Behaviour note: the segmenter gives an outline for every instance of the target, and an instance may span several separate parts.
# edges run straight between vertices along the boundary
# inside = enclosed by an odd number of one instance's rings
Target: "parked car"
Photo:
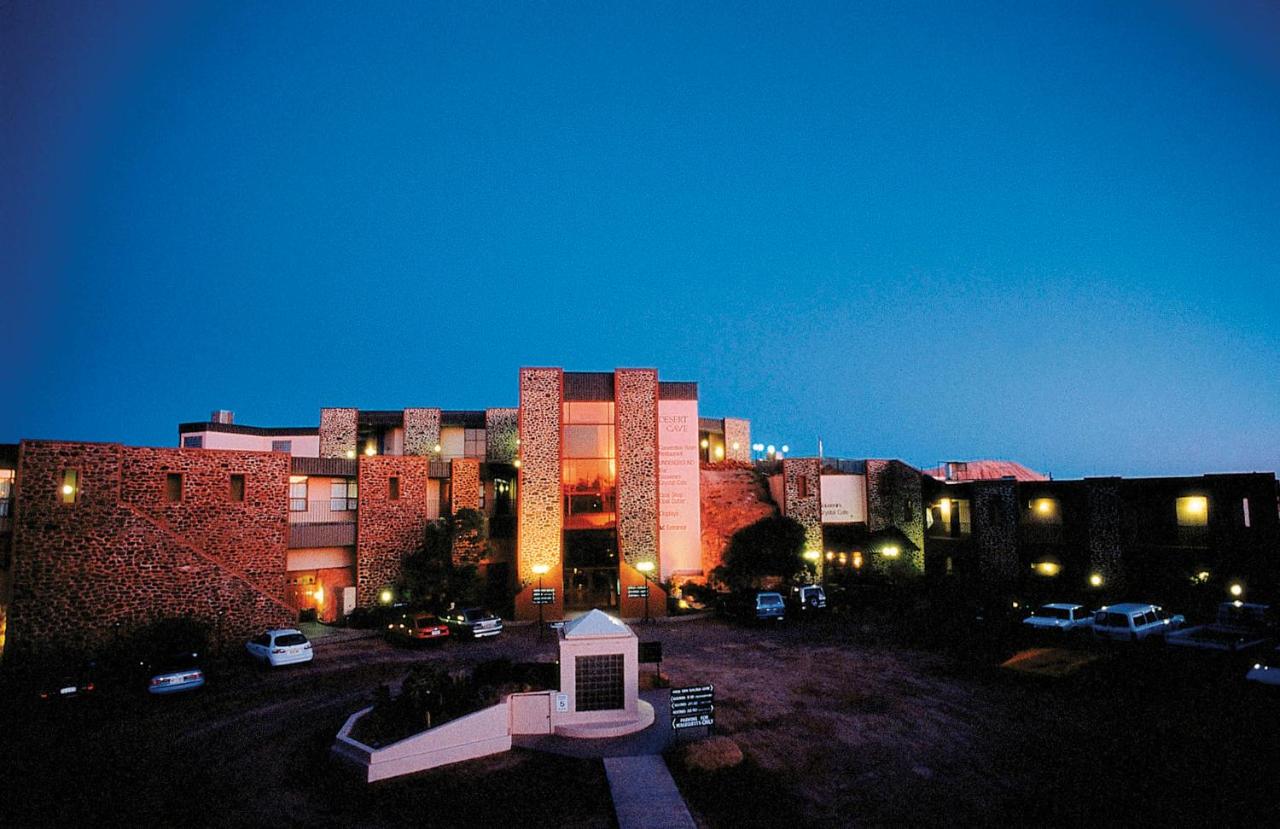
[[[1021,622],[1032,629],[1065,633],[1071,631],[1078,631],[1094,625],[1094,614],[1081,605],[1069,603],[1052,603],[1041,606]]]
[[[503,631],[503,623],[500,617],[481,607],[462,609],[453,609],[441,614],[440,618],[447,624],[451,632],[457,635],[465,635],[474,638],[497,636]]]
[[[431,641],[443,641],[450,636],[449,626],[433,614],[423,611],[413,611],[402,614],[399,619],[388,624],[386,635],[388,641],[397,641],[405,643],[415,643]]]
[[[783,621],[785,617],[785,602],[781,593],[774,591],[746,591],[732,594],[724,598],[721,605],[723,612],[742,621],[754,622],[763,621]]]
[[[200,666],[200,654],[194,651],[184,651],[142,661],[140,666],[147,686],[147,694],[176,694],[204,687],[204,671]]]
[[[823,586],[816,584],[807,584],[793,587],[791,594],[793,607],[801,614],[814,614],[827,608],[827,596]]]
[[[312,646],[303,633],[295,629],[271,629],[249,640],[246,644],[246,649],[251,657],[271,667],[308,662],[313,658]]]
[[[1122,603],[1100,608],[1094,615],[1093,634],[1098,638],[1138,641],[1155,636],[1162,637],[1172,630],[1179,629],[1186,621],[1182,615],[1172,614],[1157,605],[1140,603]]]
[[[1255,663],[1246,675],[1246,680],[1263,685],[1280,687],[1280,648],[1277,648],[1272,654],[1269,660]]]
[[[45,675],[37,683],[36,692],[39,699],[51,702],[58,702],[94,696],[98,689],[98,664],[92,660],[65,666]]]
[[[1220,603],[1215,623],[1185,628],[1169,634],[1165,640],[1171,646],[1211,651],[1240,652],[1262,647],[1275,634],[1275,620],[1270,605],[1232,601]]]

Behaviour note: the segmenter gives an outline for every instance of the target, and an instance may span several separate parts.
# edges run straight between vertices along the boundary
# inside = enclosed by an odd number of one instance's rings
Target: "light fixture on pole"
[[[638,562],[635,567],[642,575],[645,580],[645,604],[644,615],[642,621],[646,623],[651,621],[649,610],[649,589],[650,574],[654,569],[654,564],[652,560]]]

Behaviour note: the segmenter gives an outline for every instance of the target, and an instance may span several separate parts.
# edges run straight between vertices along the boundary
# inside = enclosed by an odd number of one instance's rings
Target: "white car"
[[[1264,685],[1275,686],[1280,686],[1280,648],[1276,648],[1270,665],[1264,662],[1254,664],[1246,675],[1246,680]]]
[[[1186,620],[1183,616],[1170,613],[1157,605],[1137,603],[1122,603],[1100,608],[1094,615],[1094,622],[1092,628],[1095,637],[1108,639],[1137,641],[1154,636],[1162,636],[1181,627]]]
[[[273,667],[312,661],[313,656],[312,646],[303,633],[295,629],[273,629],[251,639],[246,644],[246,649],[251,657]]]
[[[1094,622],[1093,614],[1082,605],[1066,603],[1050,603],[1042,606],[1033,612],[1030,616],[1023,620],[1023,624],[1037,630],[1066,632],[1092,626]]]

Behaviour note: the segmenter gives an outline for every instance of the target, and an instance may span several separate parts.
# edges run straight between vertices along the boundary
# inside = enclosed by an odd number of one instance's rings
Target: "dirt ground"
[[[717,731],[740,743],[747,760],[735,769],[703,774],[685,771],[675,750],[668,763],[702,827],[877,825],[1063,825],[1272,823],[1275,809],[1270,768],[1280,751],[1280,699],[1243,688],[1238,665],[1175,657],[1159,648],[1107,649],[1077,673],[1059,680],[1021,675],[997,667],[1025,642],[997,637],[942,642],[901,625],[839,615],[760,630],[713,619],[635,626],[641,639],[663,641],[663,671],[677,684],[715,683]],[[328,746],[346,715],[362,706],[378,683],[401,677],[412,662],[437,659],[451,666],[497,657],[554,659],[554,644],[513,626],[497,640],[418,651],[395,649],[377,640],[318,646],[316,663],[271,673],[235,663],[211,674],[209,687],[185,698],[147,699],[121,688],[88,706],[41,709],[10,685],[0,685],[0,826],[50,826],[179,822],[189,826],[305,825],[350,826],[613,826],[612,808],[601,763],[519,751],[368,787],[354,781],[329,759]]]

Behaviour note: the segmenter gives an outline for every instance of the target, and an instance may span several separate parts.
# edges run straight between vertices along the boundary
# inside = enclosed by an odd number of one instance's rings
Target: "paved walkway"
[[[696,829],[696,825],[661,756],[644,754],[644,756],[608,757],[603,761],[610,787],[619,829]]]

